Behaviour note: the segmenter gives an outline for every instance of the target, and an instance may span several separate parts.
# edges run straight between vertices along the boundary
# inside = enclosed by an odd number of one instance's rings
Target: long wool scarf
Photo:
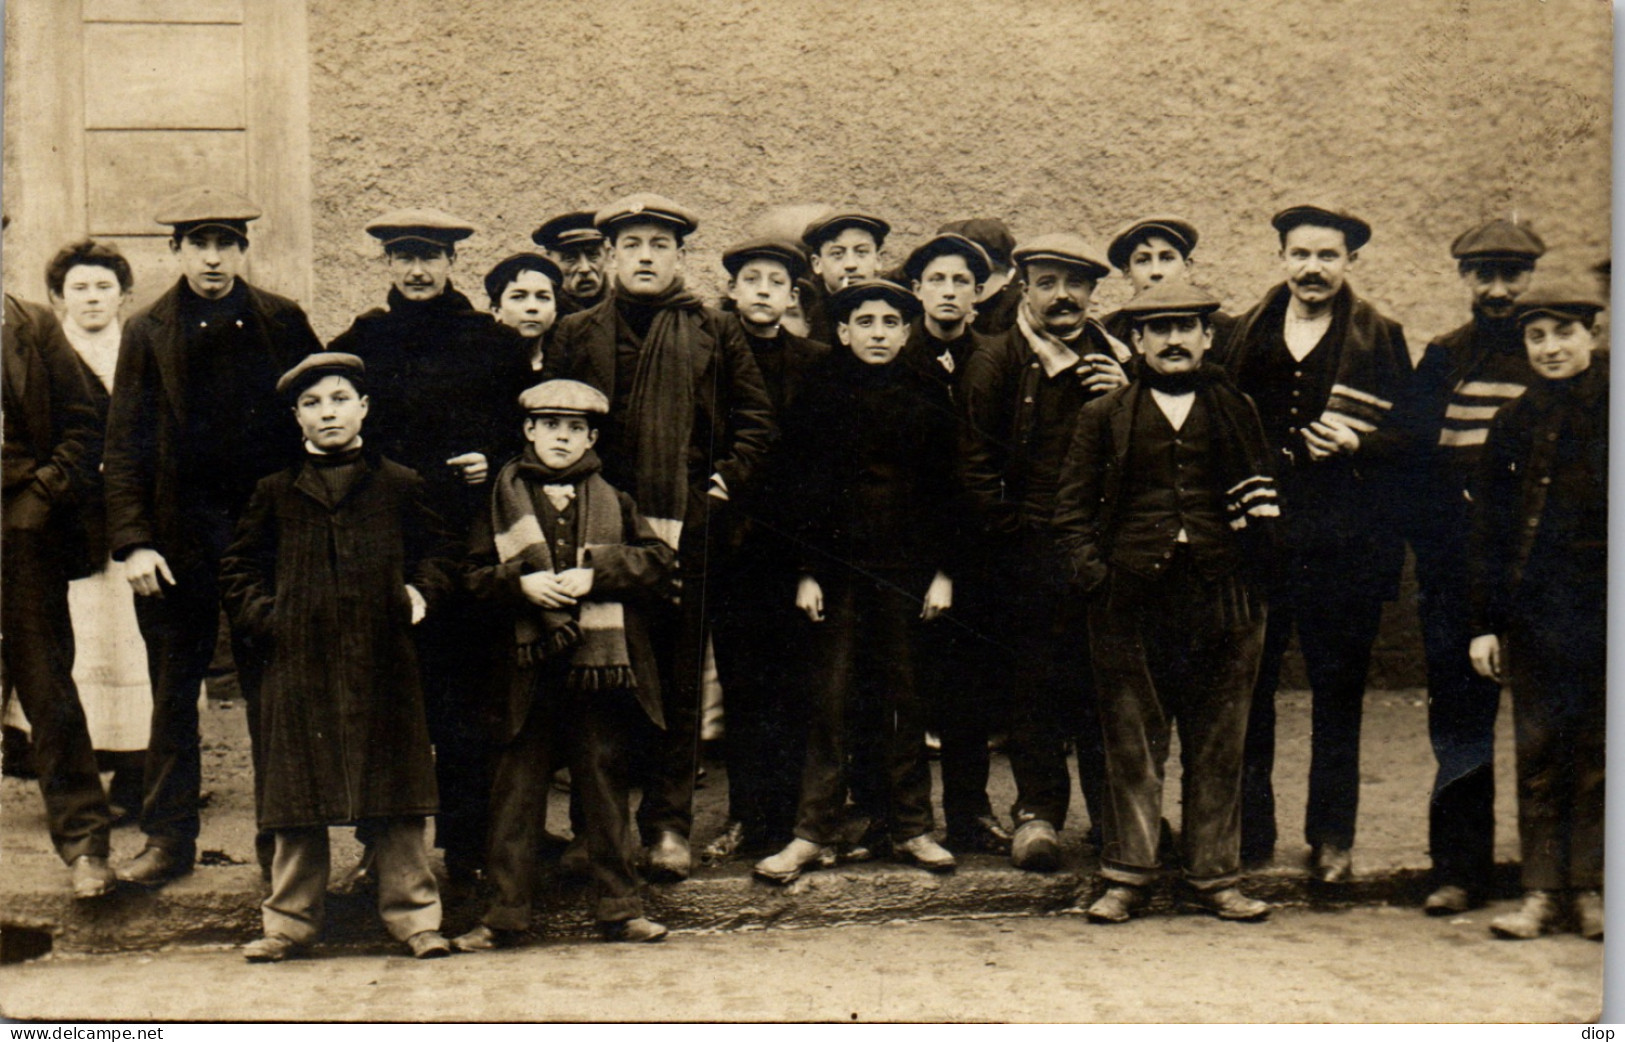
[[[545,468],[528,445],[521,455],[504,466],[496,479],[492,505],[494,541],[500,561],[523,561],[525,574],[579,567],[586,551],[623,542],[621,510],[615,491],[599,474],[597,457],[590,450],[579,465],[562,472]],[[516,658],[521,666],[534,666],[570,651],[572,655],[566,686],[577,690],[635,689],[636,681],[626,644],[624,607],[617,601],[586,600],[578,603],[573,610],[547,609],[531,604],[515,618]],[[576,493],[577,561],[555,561],[538,516],[538,497],[544,496],[543,485],[574,484]]]

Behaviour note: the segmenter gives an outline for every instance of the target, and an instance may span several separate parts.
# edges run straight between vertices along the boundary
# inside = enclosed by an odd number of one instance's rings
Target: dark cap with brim
[[[1589,323],[1598,314],[1608,306],[1593,290],[1583,287],[1556,284],[1535,286],[1518,298],[1515,304],[1515,319],[1519,326],[1542,316]]]
[[[672,200],[654,193],[640,192],[621,198],[601,209],[594,215],[594,224],[607,238],[613,238],[617,227],[635,223],[655,223],[670,226],[684,237],[696,231],[699,223],[697,217],[691,210]]]
[[[442,211],[430,208],[401,209],[384,215],[368,223],[365,227],[367,233],[382,241],[386,248],[399,244],[416,242],[452,249],[456,243],[475,234],[476,228],[468,222]]]
[[[1097,280],[1110,274],[1111,265],[1087,239],[1075,232],[1054,232],[1034,237],[1017,246],[1012,255],[1015,263],[1021,267],[1036,262],[1048,262],[1081,269]]]
[[[275,389],[277,394],[289,398],[295,398],[314,383],[329,375],[336,375],[345,377],[353,382],[358,381],[365,373],[365,364],[361,358],[352,354],[340,352],[316,352],[308,355],[279,378]]]
[[[521,252],[508,256],[494,265],[484,277],[484,285],[488,297],[495,303],[510,284],[524,271],[537,271],[548,277],[556,290],[564,280],[561,270],[551,259],[537,253]]]
[[[892,281],[881,279],[872,279],[852,283],[841,288],[831,297],[828,307],[830,318],[837,323],[845,323],[853,311],[866,302],[872,300],[882,300],[896,307],[906,319],[911,319],[921,312],[921,304],[910,290]]]
[[[523,391],[517,398],[521,409],[531,416],[603,416],[609,412],[609,403],[605,394],[596,387],[579,381],[564,379],[555,379],[542,382]]]
[[[1142,323],[1156,318],[1212,314],[1220,308],[1221,301],[1205,289],[1188,283],[1164,281],[1147,288],[1120,309],[1121,313],[1133,322]]]
[[[992,262],[986,250],[978,243],[965,235],[954,233],[940,233],[922,244],[910,253],[904,265],[904,271],[911,280],[920,280],[926,267],[937,257],[952,254],[964,257],[976,284],[980,285],[988,279],[992,270]]]
[[[1372,234],[1371,226],[1364,220],[1340,209],[1314,204],[1304,204],[1285,208],[1271,218],[1271,224],[1283,237],[1294,228],[1306,224],[1334,228],[1343,232],[1347,249],[1351,253],[1361,248],[1370,241]]]
[[[154,219],[156,223],[173,226],[173,234],[178,237],[199,229],[211,227],[227,231],[246,239],[247,223],[262,216],[261,209],[241,193],[215,186],[200,186],[183,190],[168,197],[160,205]]]
[[[993,264],[1001,270],[1008,268],[1011,262],[1011,254],[1016,245],[1016,240],[1005,222],[996,218],[974,218],[943,223],[937,230],[939,234],[950,233],[961,235],[975,242],[985,250]]]
[[[776,238],[758,238],[733,246],[722,254],[721,263],[731,277],[736,277],[747,262],[753,259],[766,259],[783,264],[792,280],[800,278],[807,270],[808,264],[804,253],[796,244]]]
[[[856,228],[869,232],[878,246],[882,246],[892,227],[887,222],[876,216],[854,211],[837,211],[833,210],[808,223],[802,234],[802,244],[815,253],[823,243],[836,237],[846,228]]]
[[[1168,215],[1158,215],[1140,218],[1123,227],[1114,236],[1108,246],[1107,257],[1112,266],[1123,271],[1127,271],[1133,250],[1138,244],[1153,236],[1159,236],[1169,240],[1187,259],[1198,242],[1199,236],[1196,228],[1189,222],[1180,217]]]
[[[1533,262],[1547,251],[1544,242],[1527,226],[1504,219],[1497,219],[1463,233],[1451,245],[1451,256],[1460,260],[1500,259]]]
[[[531,235],[533,242],[547,250],[554,251],[604,242],[604,234],[594,225],[595,211],[575,211],[553,217],[538,227]]]

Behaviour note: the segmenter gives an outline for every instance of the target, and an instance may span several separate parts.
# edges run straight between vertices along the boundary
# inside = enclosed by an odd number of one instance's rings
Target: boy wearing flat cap
[[[475,564],[469,582],[476,597],[497,606],[503,635],[499,669],[495,669],[498,750],[491,796],[491,835],[486,863],[495,894],[479,925],[454,941],[463,950],[486,950],[510,944],[529,926],[537,863],[557,750],[563,752],[582,808],[600,931],[609,940],[658,941],[667,930],[644,917],[638,878],[630,856],[629,768],[634,738],[664,724],[660,683],[644,611],[668,594],[676,554],[641,517],[631,497],[607,483],[594,447],[610,403],[600,390],[576,381],[550,379],[520,394],[527,447],[499,471],[471,542]]]
[[[1555,928],[1566,911],[1584,938],[1602,940],[1606,703],[1609,369],[1595,332],[1604,302],[1586,289],[1534,287],[1518,300],[1516,317],[1534,376],[1526,393],[1495,415],[1472,489],[1470,659],[1480,676],[1511,687],[1515,723],[1519,829],[1525,899],[1520,909],[1493,919],[1490,930],[1506,939],[1530,939]]]
[[[1013,324],[1022,294],[1022,288],[1013,266],[1012,252],[1017,243],[1006,222],[997,218],[973,218],[946,222],[938,227],[937,234],[951,233],[963,236],[977,243],[986,253],[992,265],[991,273],[982,285],[976,305],[973,327],[977,332],[990,337],[1005,333]]]
[[[211,660],[220,624],[219,560],[258,480],[298,459],[299,448],[274,389],[280,375],[321,346],[299,304],[253,286],[241,277],[248,248],[247,224],[261,214],[253,202],[225,189],[206,187],[183,192],[164,201],[155,220],[172,227],[170,246],[184,273],[176,285],[125,325],[115,374],[104,467],[109,547],[135,590],[136,615],[146,646],[154,706],[141,819],[147,845],[120,877],[142,885],[159,885],[192,870],[199,827],[201,756],[197,709],[199,687]],[[258,764],[257,713],[259,654],[234,631],[233,653],[249,712],[250,737]],[[269,836],[256,844],[263,868],[270,863]]]
[[[849,834],[845,811],[850,766],[882,780],[890,840],[897,855],[935,872],[952,871],[956,860],[930,835],[934,826],[911,629],[917,619],[932,620],[952,606],[953,586],[943,566],[956,557],[954,537],[953,417],[941,386],[899,359],[918,300],[900,284],[877,280],[845,286],[830,302],[842,348],[831,352],[787,417],[782,476],[788,528],[801,557],[795,604],[811,624],[818,662],[794,838],[784,849],[754,866],[757,876],[786,884],[823,859]],[[864,731],[877,736],[869,746],[884,762],[864,764],[850,737]]]
[[[1119,230],[1108,245],[1107,256],[1111,263],[1131,281],[1134,293],[1138,294],[1164,281],[1189,281],[1194,263],[1191,254],[1200,238],[1194,225],[1180,217],[1169,215],[1153,215],[1134,220]],[[1125,341],[1129,340],[1132,324],[1127,312],[1120,309],[1104,317],[1101,322],[1113,335]],[[1215,345],[1223,345],[1235,320],[1220,310],[1211,315]]]
[[[1142,366],[1137,380],[1083,406],[1061,476],[1055,518],[1064,577],[1088,595],[1088,631],[1105,751],[1106,801],[1100,873],[1108,888],[1086,913],[1097,922],[1124,922],[1145,905],[1158,873],[1163,774],[1172,726],[1177,722],[1183,766],[1181,865],[1197,905],[1225,920],[1261,920],[1270,908],[1240,892],[1239,811],[1242,753],[1250,699],[1262,650],[1265,616],[1260,579],[1270,565],[1277,505],[1268,450],[1257,412],[1218,366],[1204,363],[1219,302],[1204,290],[1181,283],[1164,283],[1141,294],[1126,307]]]
[[[595,210],[569,212],[553,217],[538,227],[531,238],[561,270],[564,279],[559,287],[559,318],[585,310],[600,302],[609,290],[607,267],[609,251],[604,235],[594,224]]]
[[[1420,591],[1418,605],[1427,662],[1429,733],[1438,767],[1429,806],[1429,849],[1433,862],[1434,888],[1424,903],[1424,912],[1436,916],[1458,915],[1483,900],[1491,882],[1494,859],[1494,726],[1500,700],[1500,685],[1475,673],[1467,653],[1471,638],[1466,539],[1470,510],[1467,491],[1482,460],[1492,418],[1536,381],[1515,318],[1516,303],[1529,287],[1544,244],[1529,227],[1500,218],[1465,231],[1450,247],[1471,302],[1471,320],[1427,345],[1410,394],[1395,416],[1411,440],[1407,502]]]
[[[814,293],[801,301],[808,323],[808,337],[833,346],[836,338],[829,310],[832,294],[856,281],[874,279],[882,270],[881,264],[890,224],[878,217],[858,211],[831,209],[808,223],[800,238],[811,259]]]
[[[264,767],[256,802],[258,824],[276,837],[270,893],[263,904],[264,936],[243,949],[248,962],[278,962],[312,945],[321,935],[329,867],[329,826],[364,824],[376,866],[378,908],[388,930],[419,959],[451,953],[440,931],[441,903],[428,858],[424,819],[436,809],[437,795],[412,628],[441,606],[456,582],[457,538],[433,510],[426,484],[417,474],[364,445],[361,430],[369,408],[362,361],[353,355],[317,352],[282,375],[275,388],[289,402],[304,439],[304,460],[259,482],[220,566],[223,598],[235,628],[270,650],[259,707]]]

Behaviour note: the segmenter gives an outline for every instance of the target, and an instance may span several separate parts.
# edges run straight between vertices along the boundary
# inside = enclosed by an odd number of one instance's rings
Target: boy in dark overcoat
[[[281,378],[276,389],[291,399],[305,440],[305,460],[260,481],[222,563],[223,598],[235,626],[266,653],[268,666],[260,705],[264,773],[257,808],[259,826],[275,835],[270,894],[262,905],[265,935],[243,948],[249,962],[277,962],[315,942],[322,927],[329,868],[329,825],[365,825],[376,861],[379,912],[390,932],[420,959],[450,954],[450,946],[440,934],[441,904],[425,841],[425,818],[437,809],[437,792],[412,628],[453,589],[457,541],[428,503],[421,477],[400,464],[364,451],[360,431],[369,406],[360,386],[364,363],[354,355],[326,352],[310,355]]]

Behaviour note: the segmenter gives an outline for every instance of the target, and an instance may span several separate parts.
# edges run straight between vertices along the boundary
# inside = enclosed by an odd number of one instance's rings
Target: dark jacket
[[[213,566],[189,528],[181,464],[189,410],[209,407],[210,403],[190,401],[187,392],[187,364],[180,313],[183,279],[151,305],[131,318],[124,326],[109,417],[105,473],[108,543],[114,557],[121,560],[136,547],[151,546],[166,556],[173,568],[185,562]],[[264,351],[279,374],[321,347],[304,312],[295,302],[244,283],[247,297],[245,326],[241,334],[257,351]],[[293,425],[288,423],[285,450],[265,454],[279,461],[261,473],[235,475],[247,483],[297,459],[300,442]],[[287,404],[275,392],[274,384],[264,387],[256,408],[269,416],[286,417]]]
[[[313,463],[302,463],[260,481],[221,565],[222,598],[236,630],[269,656],[259,706],[263,759],[258,823],[263,828],[341,824],[372,817],[433,814],[438,803],[406,584],[418,588],[432,614],[455,585],[459,541],[430,506],[424,481],[409,469],[386,459],[363,455],[363,472],[339,502],[330,507]]]
[[[105,551],[101,544],[101,464],[108,400],[102,385],[67,340],[55,316],[45,307],[6,295],[0,337],[0,368],[4,379],[3,424],[3,519],[6,529],[51,529],[62,540],[63,562],[70,577],[79,577],[99,568]]]

